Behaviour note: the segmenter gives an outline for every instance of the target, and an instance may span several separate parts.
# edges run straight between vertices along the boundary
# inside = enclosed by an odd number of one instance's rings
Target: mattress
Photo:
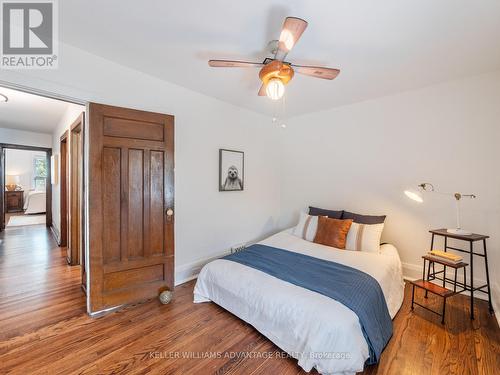
[[[344,305],[328,297],[281,280],[253,268],[227,260],[220,259],[208,263],[201,271],[194,290],[194,302],[198,303],[212,301],[229,311],[254,327],[279,347],[297,360],[299,365],[306,371],[316,368],[321,374],[353,374],[363,370],[365,361],[369,356],[369,350],[356,314]],[[382,245],[380,253],[372,253],[341,250],[306,241],[291,234],[291,230],[285,230],[259,243],[266,245],[331,261],[355,268],[368,274],[375,278],[381,286],[391,318],[395,316],[403,301],[404,291],[401,262],[396,248],[389,244]]]
[[[24,206],[25,214],[46,213],[46,191],[30,191],[26,197]]]

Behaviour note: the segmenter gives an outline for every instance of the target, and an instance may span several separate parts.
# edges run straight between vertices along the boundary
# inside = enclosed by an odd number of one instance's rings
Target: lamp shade
[[[6,184],[9,185],[19,185],[20,183],[20,176],[18,175],[7,175],[6,178]]]
[[[419,203],[421,203],[423,202],[423,198],[421,193],[415,191],[409,190],[405,190],[404,192],[407,197]]]

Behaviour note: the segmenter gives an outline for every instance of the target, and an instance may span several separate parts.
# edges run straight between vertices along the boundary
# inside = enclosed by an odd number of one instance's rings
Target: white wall
[[[276,144],[280,129],[273,127],[268,118],[194,92],[122,66],[72,47],[62,44],[58,69],[53,71],[0,71],[0,80],[85,100],[171,114],[175,116],[175,189],[176,219],[175,234],[177,282],[191,275],[204,259],[227,250],[231,245],[263,237],[274,231],[279,212],[279,182]],[[229,148],[245,151],[245,191],[220,193],[218,189],[218,148]]]
[[[462,206],[462,227],[476,232],[490,235],[489,246],[490,275],[499,293],[500,277],[500,176],[498,165],[500,161],[500,72],[498,72],[408,92],[294,118],[288,121],[287,131],[282,135],[281,226],[286,227],[296,220],[299,212],[310,204],[333,209],[344,209],[367,214],[387,214],[383,240],[397,245],[408,276],[419,276],[421,268],[421,257],[430,245],[429,229],[455,226],[454,199],[439,195],[426,195],[424,204],[419,204],[405,197],[402,191],[421,182],[432,182],[436,188],[444,192],[476,193],[478,198],[473,201],[464,199]],[[482,259],[476,258],[475,276],[484,280]],[[496,299],[500,305],[500,293]]]
[[[85,107],[74,104],[69,104],[67,109],[61,118],[52,136],[52,155],[58,155],[58,170],[52,172],[58,174],[57,184],[52,185],[52,222],[56,233],[60,234],[60,188],[61,184],[60,179],[60,168],[61,164],[60,159],[60,137],[72,124],[81,113],[85,111]],[[69,137],[68,139],[68,153],[70,146]]]
[[[41,147],[45,147],[49,148],[52,147],[52,138],[50,134],[39,133],[26,131],[22,131],[14,129],[2,128],[0,126],[0,143],[15,144],[21,145]]]
[[[34,166],[33,161],[35,156],[39,156],[46,157],[46,152],[13,149],[6,149],[6,159],[5,163],[6,175],[20,175],[20,185],[23,187],[25,196],[27,195],[29,190],[33,188],[33,168]]]

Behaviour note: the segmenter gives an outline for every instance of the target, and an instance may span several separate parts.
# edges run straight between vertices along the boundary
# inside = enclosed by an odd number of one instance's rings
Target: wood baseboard
[[[59,247],[60,245],[61,247],[60,235],[58,229],[52,225],[50,226],[51,232],[55,240]]]

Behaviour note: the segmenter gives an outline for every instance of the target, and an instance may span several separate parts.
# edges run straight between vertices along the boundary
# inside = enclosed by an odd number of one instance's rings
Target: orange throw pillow
[[[346,243],[346,238],[349,230],[353,221],[352,219],[344,220],[334,219],[320,216],[318,219],[318,225],[316,235],[314,239],[314,243],[316,243],[341,249],[345,249]]]

